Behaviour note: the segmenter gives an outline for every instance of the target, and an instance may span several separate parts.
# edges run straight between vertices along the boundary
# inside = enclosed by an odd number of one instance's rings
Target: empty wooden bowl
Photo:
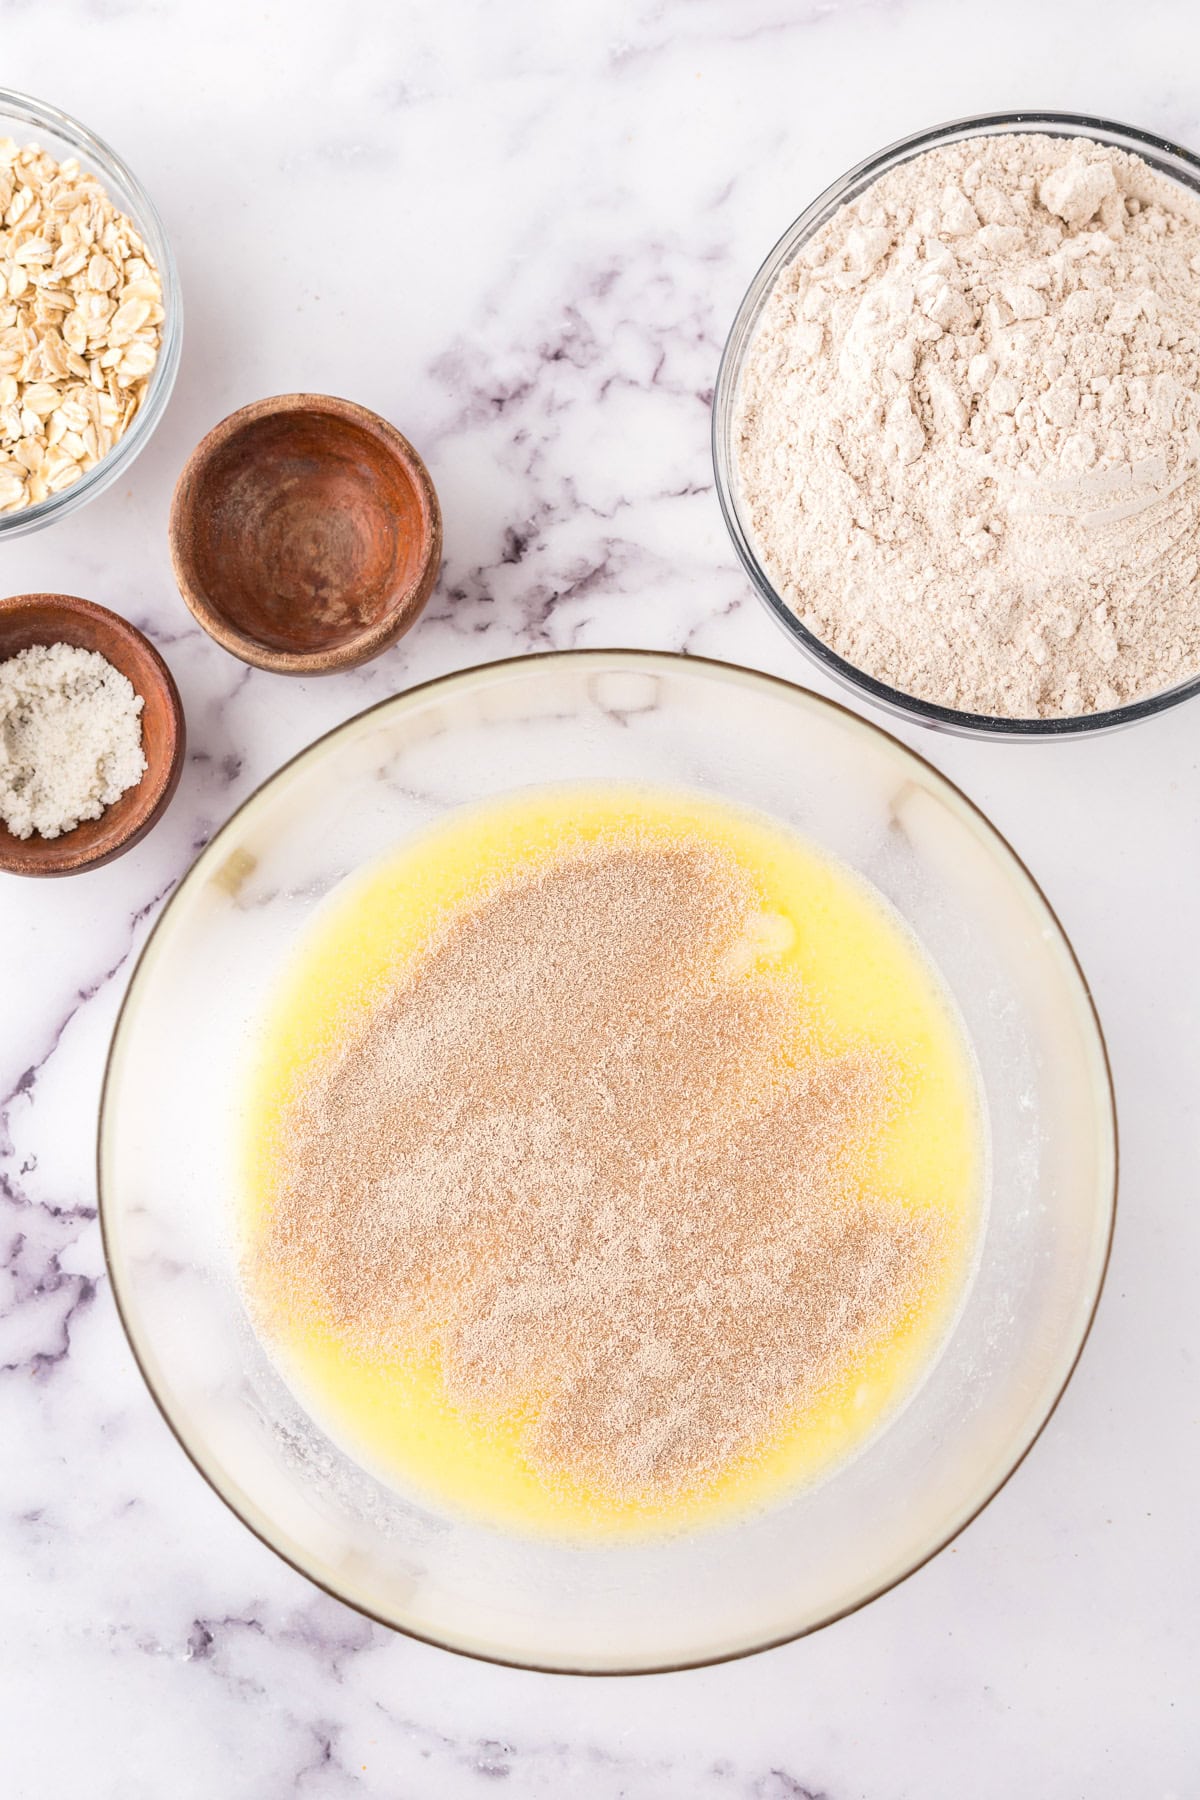
[[[34,645],[64,643],[99,653],[125,676],[142,699],[142,744],[147,766],[139,784],[127,790],[95,820],[85,820],[58,838],[16,838],[0,820],[0,871],[31,876],[57,876],[96,868],[124,853],[145,836],[165,810],[177,786],[184,762],[185,730],[182,707],[173,676],[157,651],[140,631],[110,610],[76,596],[42,593],[0,599],[0,663]]]
[[[218,643],[248,663],[280,674],[329,673],[365,662],[395,642],[418,618],[436,581],[441,559],[442,531],[438,499],[421,457],[392,425],[361,406],[321,394],[293,394],[259,401],[230,415],[200,442],[182,472],[173,497],[170,527],[171,549],[177,583],[192,613]]]

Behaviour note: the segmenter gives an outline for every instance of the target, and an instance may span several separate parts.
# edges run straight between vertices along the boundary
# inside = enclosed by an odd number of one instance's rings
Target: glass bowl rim
[[[1011,131],[1093,139],[1143,155],[1155,170],[1187,186],[1183,173],[1163,163],[1182,164],[1200,199],[1200,155],[1142,128],[1091,115],[1057,111],[1025,110],[967,115],[902,136],[857,163],[820,192],[782,233],[757,269],[740,302],[722,351],[711,406],[711,450],[718,503],[737,556],[755,591],[790,640],[830,675],[842,689],[864,696],[887,713],[951,735],[1013,741],[1059,739],[1106,733],[1143,721],[1200,694],[1200,673],[1141,700],[1104,711],[1048,719],[1003,717],[947,707],[898,690],[839,655],[800,620],[774,586],[758,558],[738,512],[731,442],[733,410],[744,361],[760,314],[782,270],[836,209],[867,189],[882,173],[942,144]]]
[[[40,126],[64,139],[95,165],[95,173],[106,183],[112,175],[126,188],[134,204],[133,223],[154,254],[162,284],[165,315],[158,357],[144,398],[128,429],[104,457],[70,486],[34,505],[0,515],[0,536],[18,537],[47,525],[95,497],[117,479],[142,450],[159,423],[173,390],[181,355],[183,328],[183,310],[177,265],[160,213],[143,185],[121,156],[103,139],[74,115],[22,91],[0,86],[0,130],[7,128],[13,118],[23,119],[35,129]]]
[[[874,720],[835,700],[777,675],[712,658],[646,648],[590,647],[518,655],[443,673],[381,699],[325,731],[270,772],[232,812],[195,857],[166,900],[136,958],[119,1005],[105,1057],[97,1117],[96,1150],[97,1211],[104,1259],[116,1312],[136,1367],[158,1412],[190,1464],[245,1529],[290,1568],[330,1598],[398,1635],[483,1663],[535,1673],[603,1678],[676,1673],[738,1661],[803,1639],[855,1613],[896,1588],[939,1555],[980,1516],[1015,1475],[1045,1431],[1075,1373],[1094,1324],[1110,1263],[1115,1231],[1120,1169],[1119,1131],[1111,1059],[1091,988],[1069,935],[1035,875],[1004,834],[953,779]],[[743,685],[765,684],[790,701],[836,713],[911,758],[932,775],[1008,855],[1057,934],[1075,976],[1100,1056],[1112,1149],[1111,1185],[1104,1199],[1108,1223],[1093,1294],[1079,1338],[1053,1399],[1019,1454],[982,1500],[904,1571],[847,1604],[803,1626],[733,1650],[670,1662],[589,1669],[510,1657],[418,1631],[346,1595],[286,1552],[243,1512],[201,1460],[154,1383],[141,1354],[133,1322],[135,1306],[122,1295],[110,1242],[104,1156],[111,1109],[110,1095],[116,1051],[149,956],[162,926],[201,868],[217,858],[230,831],[277,780],[323,750],[336,737],[388,708],[398,710],[411,701],[532,665],[598,662],[613,658],[643,665],[656,663],[696,670]]]

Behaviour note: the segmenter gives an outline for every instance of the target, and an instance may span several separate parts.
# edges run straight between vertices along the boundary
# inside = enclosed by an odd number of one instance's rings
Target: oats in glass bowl
[[[69,487],[104,458],[125,433],[142,403],[159,355],[165,311],[159,270],[132,220],[118,209],[101,182],[72,157],[60,161],[34,143],[21,147],[8,137],[0,139],[0,512],[17,512]]]

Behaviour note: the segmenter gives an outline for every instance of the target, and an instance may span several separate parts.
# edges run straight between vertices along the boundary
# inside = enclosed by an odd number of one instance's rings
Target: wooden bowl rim
[[[50,877],[79,873],[104,866],[129,850],[153,828],[173,797],[182,773],[186,744],[186,728],[182,703],[174,677],[160,652],[142,631],[111,609],[79,596],[50,592],[33,592],[0,598],[0,619],[35,605],[57,611],[68,629],[72,618],[86,617],[110,628],[119,642],[135,645],[147,656],[152,675],[166,701],[169,753],[157,767],[149,765],[138,787],[139,802],[120,838],[92,855],[80,854],[77,847],[72,851],[73,830],[52,841],[35,835],[29,840],[16,839],[0,821],[0,872],[35,877]],[[114,656],[108,659],[130,680],[129,671]],[[39,634],[30,643],[44,641]]]
[[[335,396],[308,392],[296,392],[262,398],[233,411],[205,434],[191,452],[177,480],[171,500],[168,535],[173,570],[180,593],[196,620],[219,645],[246,663],[273,673],[304,675],[331,673],[361,665],[394,644],[416,621],[430,597],[440,569],[442,553],[442,515],[437,493],[424,461],[410,441],[387,419],[358,403]],[[390,602],[384,615],[349,640],[330,648],[301,651],[277,650],[238,628],[212,606],[204,589],[196,582],[183,552],[183,538],[194,501],[195,484],[215,455],[242,432],[265,419],[302,411],[324,414],[364,429],[402,469],[419,497],[424,539],[421,561],[411,583]]]

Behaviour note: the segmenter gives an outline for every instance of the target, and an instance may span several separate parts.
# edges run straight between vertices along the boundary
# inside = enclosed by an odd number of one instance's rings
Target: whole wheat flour
[[[752,537],[769,576],[806,625],[842,657],[899,690],[955,708],[1012,718],[1090,714],[1147,697],[1200,671],[1200,202],[1135,156],[1085,140],[1013,133],[938,148],[887,173],[824,224],[780,278],[766,305],[744,369],[736,429],[738,478]]]
[[[703,847],[592,847],[501,887],[448,925],[413,971],[299,1087],[282,1128],[278,1195],[251,1287],[294,1318],[305,1297],[344,1340],[370,1355],[412,1345],[438,1346],[450,1400],[470,1407],[536,1403],[527,1454],[550,1480],[563,1471],[622,1496],[666,1496],[701,1482],[754,1443],[896,1323],[919,1296],[944,1226],[874,1193],[863,1176],[862,1149],[899,1101],[894,1078],[880,1055],[818,1056],[792,988],[772,974],[747,975],[745,949],[763,933],[751,886],[733,862]]]

